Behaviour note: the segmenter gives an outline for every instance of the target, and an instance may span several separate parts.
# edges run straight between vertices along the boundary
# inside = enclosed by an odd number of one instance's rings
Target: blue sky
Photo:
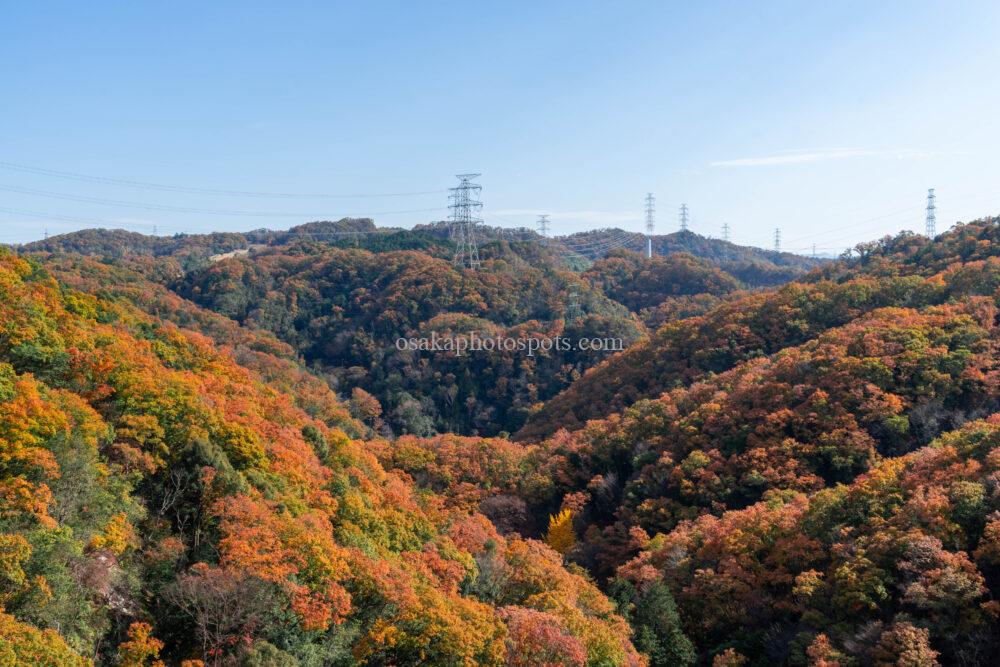
[[[530,226],[541,211],[551,214],[555,234],[611,225],[639,231],[645,192],[657,195],[657,230],[674,231],[681,202],[689,204],[694,231],[718,236],[727,221],[737,241],[765,245],[780,226],[786,248],[832,250],[905,228],[922,230],[926,188],[938,190],[939,230],[952,222],[1000,212],[997,158],[1000,146],[1000,5],[994,2],[577,2],[165,3],[6,3],[0,27],[0,242],[20,242],[83,227],[114,226],[163,233],[286,227],[312,219],[373,214],[379,224],[405,226],[445,216],[446,193],[457,172],[480,171],[487,223]],[[431,192],[395,197],[265,197],[144,188],[29,171],[22,167],[204,189],[335,195]]]

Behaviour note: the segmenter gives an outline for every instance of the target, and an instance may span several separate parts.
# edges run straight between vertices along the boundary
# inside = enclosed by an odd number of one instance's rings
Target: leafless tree
[[[241,653],[252,645],[254,632],[268,606],[271,590],[265,582],[255,578],[198,563],[165,590],[164,597],[193,621],[204,660],[211,665],[236,664]]]

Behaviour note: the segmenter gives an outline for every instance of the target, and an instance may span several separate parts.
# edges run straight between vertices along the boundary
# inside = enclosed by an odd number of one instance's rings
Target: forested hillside
[[[598,260],[583,273],[583,277],[610,298],[624,305],[639,316],[648,327],[655,330],[664,323],[700,314],[729,299],[744,286],[740,281],[708,261],[683,253],[647,258],[640,254],[617,248]]]
[[[137,310],[128,294],[87,294],[52,278],[42,262],[5,253],[0,254],[0,439],[0,605],[0,658],[13,665],[122,664],[202,660],[209,664],[534,664],[544,660],[570,664],[642,664],[628,640],[629,630],[606,597],[578,571],[564,569],[558,554],[540,543],[498,533],[480,513],[442,503],[434,494],[415,490],[407,476],[386,472],[353,434],[365,431],[331,395],[302,400],[266,384],[258,372],[237,364],[235,351]],[[58,267],[99,291],[123,278],[86,263]]]
[[[957,227],[933,241],[909,234],[866,245],[779,288],[755,289],[715,262],[684,253],[652,258],[617,249],[578,272],[557,261],[551,246],[503,238],[484,246],[481,271],[455,269],[446,239],[423,233],[382,238],[425,244],[411,249],[298,239],[182,267],[174,255],[88,256],[64,252],[5,255],[4,355],[9,381],[4,535],[7,540],[0,637],[15,637],[16,659],[133,664],[199,658],[210,664],[819,665],[987,665],[1000,648],[1000,591],[998,454],[1000,443],[1000,225],[985,220]],[[623,336],[635,344],[614,355],[418,352],[395,349],[394,338],[472,332],[516,337]]]
[[[402,230],[387,228],[377,229],[372,220],[347,218],[334,222],[315,222],[297,226],[285,231],[263,229],[247,232],[219,232],[204,234],[177,234],[170,236],[155,236],[119,229],[87,229],[55,236],[26,244],[22,249],[28,252],[59,252],[95,256],[107,259],[135,258],[144,256],[186,258],[202,263],[208,260],[209,256],[257,245],[279,244],[298,239],[318,240],[329,243],[344,241],[354,242],[368,233],[381,232],[390,235]]]
[[[594,370],[565,393],[595,399],[601,386],[592,379],[625,360],[637,375],[622,378],[612,402],[600,406],[613,414],[576,431],[570,419],[554,434],[533,445],[471,439],[403,440],[379,451],[381,460],[458,503],[473,501],[499,526],[529,534],[545,532],[602,583],[634,625],[638,644],[658,666],[714,661],[718,664],[989,664],[999,648],[1000,576],[992,551],[1000,508],[994,476],[1000,391],[997,306],[1000,301],[1000,248],[997,223],[987,220],[958,227],[933,243],[910,234],[856,248],[853,256],[773,293],[747,295],[696,318],[664,327],[655,337]],[[661,383],[654,398],[641,398],[654,384],[637,385],[633,377]],[[659,614],[647,612],[655,599]]]
[[[613,2],[257,2],[3,3],[0,17],[0,222],[0,667],[1000,667],[1000,195],[993,186],[1000,143],[1000,2],[647,2]]]
[[[664,582],[676,595],[691,640],[706,653],[751,656],[757,664],[994,665],[1000,640],[997,630],[1000,521],[996,496],[996,461],[1000,438],[1000,426],[995,418],[969,424],[912,453],[882,461],[850,484],[830,487],[811,495],[795,492],[774,495],[765,502],[717,516],[706,514],[640,544],[640,554],[619,569],[618,587],[631,591]]]
[[[670,234],[651,236],[654,256],[667,256],[680,253],[694,256],[708,261],[752,287],[774,286],[802,276],[811,269],[823,264],[827,261],[786,252],[771,251],[749,246],[742,246],[718,239],[709,238],[689,231],[681,231]],[[646,252],[646,235],[614,229],[606,229],[578,233],[556,239],[569,253],[580,247],[581,253],[591,259],[602,257],[606,252],[594,253],[588,249],[613,241],[612,245],[642,254]]]
[[[642,335],[642,326],[625,307],[609,299],[574,272],[543,263],[539,266],[508,250],[486,260],[480,271],[458,270],[449,260],[414,251],[371,252],[363,249],[321,247],[306,245],[257,252],[251,257],[225,259],[172,283],[177,293],[250,328],[269,331],[291,345],[337,388],[360,388],[380,399],[384,419],[394,432],[428,435],[442,430],[490,435],[519,428],[534,404],[553,395],[605,355],[581,350],[555,351],[530,357],[518,352],[458,356],[452,352],[399,350],[395,342],[401,338],[458,335],[475,331],[484,336],[594,338],[620,338],[628,346]]]
[[[791,255],[774,255],[688,234],[659,237],[657,242],[703,255],[674,254],[648,258],[620,249],[592,262],[557,245],[542,244],[532,231],[483,228],[483,271],[457,270],[450,262],[454,249],[446,225],[425,225],[411,231],[377,227],[368,219],[346,219],[335,222],[315,222],[280,231],[150,237],[123,231],[86,230],[27,245],[24,250],[60,260],[83,255],[154,284],[141,289],[159,293],[162,287],[236,322],[261,339],[282,341],[336,391],[366,403],[370,422],[388,434],[428,435],[439,432],[490,435],[519,431],[534,412],[609,354],[604,350],[555,349],[527,357],[517,352],[459,356],[450,352],[397,350],[397,339],[432,335],[461,336],[470,334],[515,339],[617,339],[626,348],[662,324],[698,315],[735,298],[740,290],[796,276],[817,262]],[[745,282],[720,267],[720,261],[743,271]]]
[[[86,229],[26,244],[22,249],[28,252],[67,252],[97,256],[107,259],[135,259],[141,257],[174,258],[173,264],[186,270],[206,265],[212,256],[307,241],[340,247],[364,248],[376,252],[395,250],[420,250],[432,255],[450,258],[454,250],[450,224],[445,222],[417,225],[411,230],[389,227],[378,227],[369,218],[345,218],[340,220],[311,222],[284,230],[259,229],[254,231],[201,234],[177,234],[170,236],[150,236],[118,229]],[[655,256],[685,254],[700,258],[729,273],[750,287],[773,286],[796,278],[828,261],[785,252],[775,252],[705,237],[689,231],[651,237]],[[488,255],[502,242],[535,248],[528,251],[565,267],[586,268],[592,262],[622,250],[646,254],[646,235],[617,229],[605,229],[545,239],[532,230],[521,228],[512,229],[479,225],[476,232]]]
[[[805,342],[831,327],[842,325],[871,310],[889,306],[916,307],[944,302],[950,296],[929,278],[941,272],[941,279],[964,284],[980,279],[974,260],[991,260],[998,254],[996,224],[990,221],[961,226],[931,244],[923,237],[909,234],[857,247],[847,259],[826,265],[775,291],[755,293],[706,311],[703,316],[670,322],[658,329],[650,338],[603,362],[533,415],[518,437],[534,439],[562,428],[577,429],[588,419],[602,418],[643,398],[650,398],[709,374],[728,370],[737,363]]]

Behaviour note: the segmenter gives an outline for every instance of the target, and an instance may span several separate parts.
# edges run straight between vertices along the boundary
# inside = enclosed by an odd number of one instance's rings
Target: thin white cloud
[[[916,150],[880,150],[851,148],[820,151],[798,150],[785,152],[777,155],[748,158],[742,158],[711,162],[709,166],[714,167],[763,167],[810,163],[853,158],[916,159],[930,157],[933,153]]]

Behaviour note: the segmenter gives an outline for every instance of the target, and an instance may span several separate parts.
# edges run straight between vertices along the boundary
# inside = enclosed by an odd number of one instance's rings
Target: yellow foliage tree
[[[102,532],[93,536],[88,545],[90,549],[105,549],[120,557],[125,551],[136,546],[138,541],[134,530],[125,513],[121,512],[113,516],[105,526]]]
[[[0,534],[0,604],[4,603],[24,586],[26,582],[26,575],[23,569],[32,552],[31,546],[25,538],[16,534]]]
[[[554,515],[550,515],[549,526],[546,536],[546,543],[553,549],[559,553],[564,555],[576,545],[576,538],[572,522],[573,516],[572,510],[567,508]]]
[[[158,659],[160,650],[164,647],[163,642],[152,636],[152,628],[148,623],[138,622],[131,624],[128,630],[128,640],[118,646],[120,667],[163,667],[164,663]]]
[[[15,667],[56,667],[92,667],[92,661],[74,652],[57,632],[51,629],[41,630],[20,621],[0,609],[0,665]]]

